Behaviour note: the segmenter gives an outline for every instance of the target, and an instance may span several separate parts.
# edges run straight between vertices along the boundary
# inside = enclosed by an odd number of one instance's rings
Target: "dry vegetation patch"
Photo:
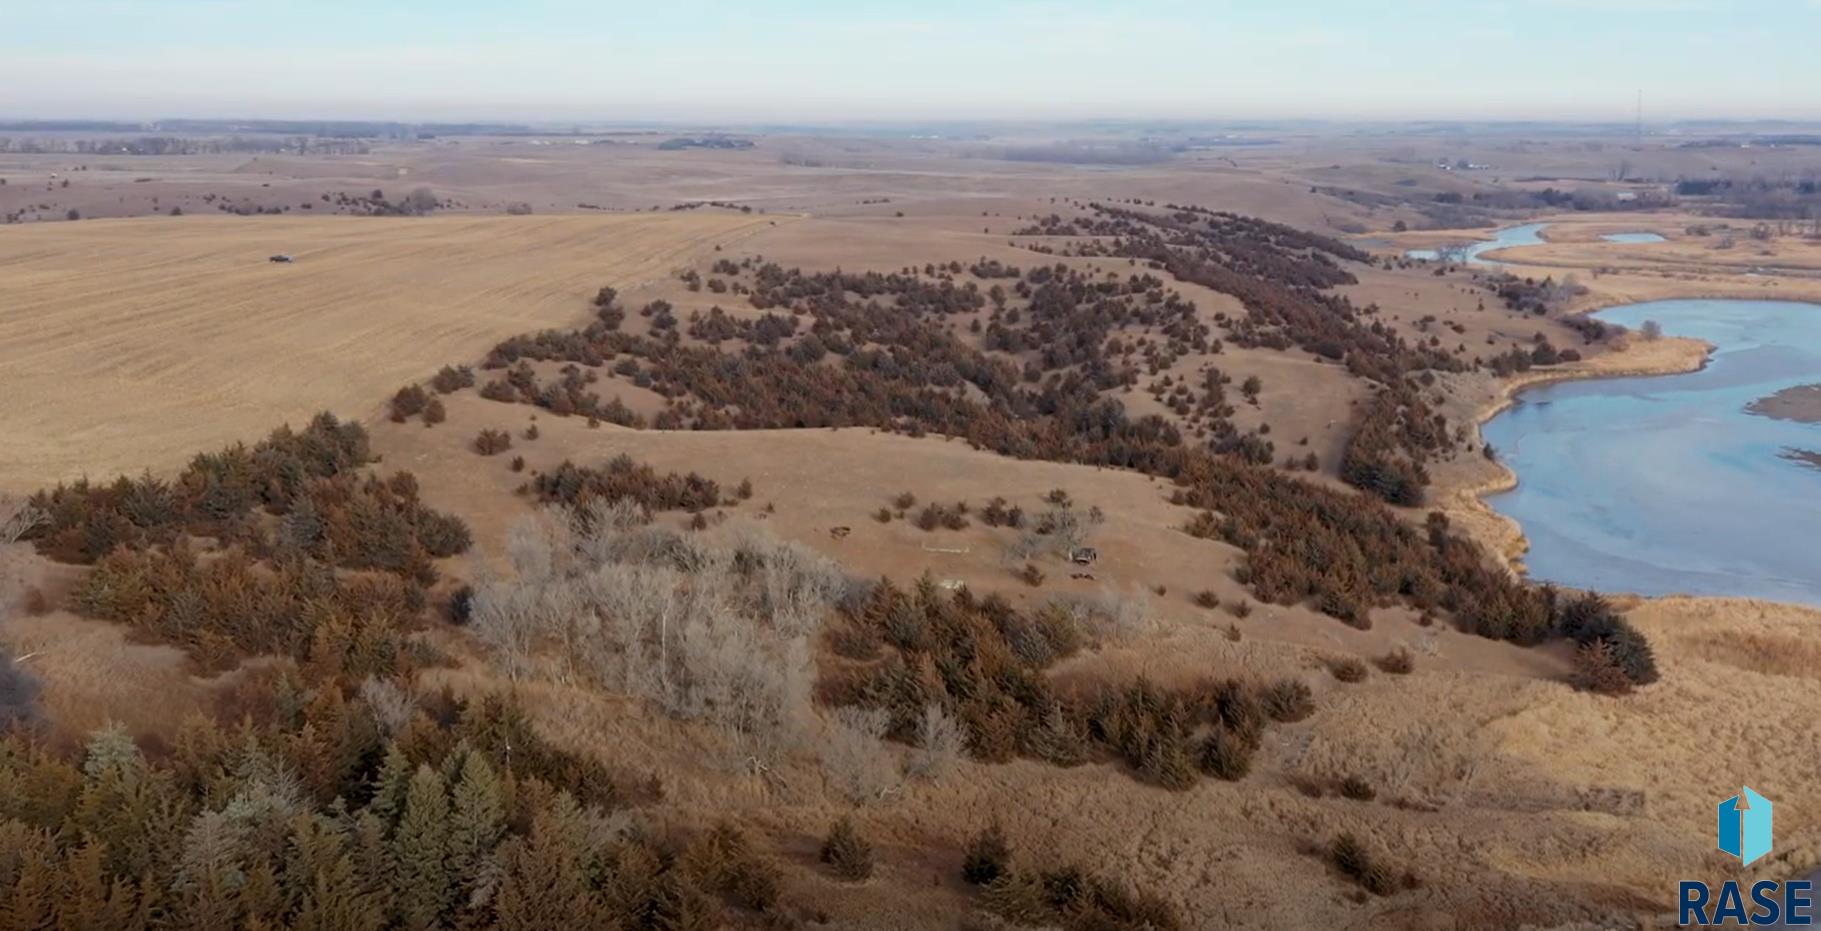
[[[38,224],[0,229],[0,280],[5,280],[9,307],[0,322],[0,424],[17,442],[0,471],[0,486],[25,491],[54,480],[176,467],[193,451],[256,437],[273,422],[301,419],[322,408],[364,417],[404,381],[428,375],[444,362],[475,357],[504,336],[531,328],[572,322],[602,281],[629,284],[662,276],[673,266],[765,223],[748,217],[692,213],[653,216],[354,218],[181,218]],[[268,263],[269,253],[294,253],[295,264]]]

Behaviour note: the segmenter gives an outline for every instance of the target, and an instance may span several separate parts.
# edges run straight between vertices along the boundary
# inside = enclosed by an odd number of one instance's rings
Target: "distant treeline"
[[[0,153],[157,156],[237,153],[302,154],[365,154],[370,150],[367,142],[352,138],[293,136],[204,138],[153,135],[109,138],[16,138],[0,136]]]
[[[1821,146],[1821,135],[1805,134],[1786,134],[1782,135],[1697,140],[1680,143],[1677,148],[1733,148],[1749,146],[1759,147],[1768,146]]]
[[[722,149],[749,149],[754,147],[754,143],[748,139],[717,136],[707,136],[703,137],[679,137],[668,139],[657,146],[661,150],[679,150],[695,148]]]
[[[1811,176],[1798,178],[1733,177],[1681,179],[1676,182],[1674,192],[1679,196],[1709,199],[1718,202],[1711,212],[1723,215],[1755,219],[1806,220],[1821,216],[1821,178]]]
[[[0,121],[0,132],[65,132],[179,134],[260,134],[358,138],[406,138],[431,135],[523,135],[538,132],[532,127],[521,124],[493,123],[409,123],[378,121],[168,119],[144,122],[84,120],[28,120]]]
[[[1071,164],[1113,164],[1126,165],[1151,164],[1170,160],[1182,147],[1143,143],[1059,143],[1050,145],[1009,147],[999,151],[998,157],[1009,161],[1040,162]]]

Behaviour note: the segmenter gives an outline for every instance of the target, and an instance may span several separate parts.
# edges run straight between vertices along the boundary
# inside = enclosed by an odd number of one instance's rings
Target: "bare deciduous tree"
[[[476,583],[472,624],[510,676],[540,675],[638,696],[678,718],[705,720],[720,729],[737,766],[758,771],[805,742],[814,722],[812,641],[831,606],[845,594],[846,579],[829,560],[754,528],[730,528],[726,543],[702,533],[685,534],[649,525],[649,516],[631,502],[596,502],[576,511],[551,511],[515,526],[506,546],[513,571],[504,579],[485,577]]]
[[[907,763],[907,773],[916,778],[937,780],[949,771],[965,750],[965,734],[959,722],[938,705],[932,704],[925,707],[917,732],[917,746]]]
[[[410,192],[406,197],[403,205],[404,211],[417,215],[426,215],[432,212],[440,206],[440,202],[432,190],[427,187],[418,187]]]
[[[362,682],[359,689],[360,696],[370,707],[376,720],[388,734],[399,734],[411,720],[415,712],[415,697],[392,680],[369,677]]]
[[[0,544],[10,544],[18,541],[48,518],[44,512],[26,500],[0,495]]]
[[[889,724],[889,715],[885,710],[845,706],[837,709],[828,724],[819,751],[823,769],[833,789],[850,802],[861,804],[881,800],[896,792],[901,783],[901,774],[884,742],[884,735]]]
[[[1059,490],[1048,495],[1048,508],[1037,515],[1029,529],[1007,548],[1006,555],[1010,561],[1019,562],[1029,560],[1041,555],[1056,553],[1065,556],[1085,543],[1095,528],[1104,522],[1104,515],[1097,506],[1082,510],[1065,494]]]

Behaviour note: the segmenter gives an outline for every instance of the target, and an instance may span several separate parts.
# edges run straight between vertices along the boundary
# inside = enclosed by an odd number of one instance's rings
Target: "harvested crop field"
[[[692,257],[737,240],[773,221],[746,216],[693,214],[534,217],[338,218],[183,217],[25,225],[0,230],[0,428],[9,438],[9,455],[0,461],[0,488],[25,489],[60,480],[178,466],[196,451],[256,438],[281,421],[300,422],[318,410],[365,417],[394,389],[447,363],[475,359],[501,337],[572,322],[587,313],[586,299],[604,284],[625,288],[663,277]],[[267,261],[280,252],[295,257],[292,265]]]

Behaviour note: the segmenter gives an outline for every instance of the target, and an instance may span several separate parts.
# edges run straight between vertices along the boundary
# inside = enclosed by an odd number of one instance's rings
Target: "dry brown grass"
[[[1757,603],[1670,599],[1629,608],[1663,658],[1664,680],[1620,701],[1578,693],[1558,680],[1566,657],[1482,640],[1386,611],[1363,633],[1298,608],[1252,603],[1231,576],[1233,549],[1183,535],[1166,484],[1127,472],[1001,459],[949,442],[849,430],[698,434],[638,433],[549,417],[522,450],[528,472],[628,452],[661,469],[699,470],[728,485],[750,475],[776,511],[749,514],[864,576],[929,574],[1021,600],[1143,586],[1210,594],[1247,617],[1211,616],[1181,596],[1157,599],[1158,624],[1110,649],[1064,663],[1057,679],[1189,681],[1218,672],[1302,682],[1314,714],[1285,713],[1238,782],[1206,780],[1182,795],[1140,785],[1100,762],[1063,770],[1024,760],[996,767],[959,759],[940,781],[913,780],[859,812],[827,786],[811,753],[786,758],[760,775],[719,766],[728,740],[709,726],[652,714],[646,704],[567,681],[529,680],[517,685],[543,733],[565,746],[663,776],[664,802],[640,813],[660,826],[723,811],[795,865],[787,896],[839,927],[957,926],[977,901],[960,879],[961,848],[981,826],[1001,820],[1021,859],[1088,855],[1208,922],[1245,927],[1496,927],[1618,924],[1609,915],[1662,910],[1678,877],[1718,875],[1710,840],[1712,802],[1746,780],[1780,802],[1778,875],[1812,867],[1821,848],[1811,691],[1821,638],[1813,612]],[[75,453],[109,451],[129,470],[216,444],[236,422],[258,433],[283,417],[277,399],[372,410],[397,384],[474,355],[496,336],[573,319],[597,286],[683,262],[692,244],[615,232],[751,222],[766,230],[741,247],[789,262],[896,268],[905,262],[992,255],[1031,265],[1032,258],[978,233],[980,204],[899,201],[870,209],[840,206],[862,193],[857,173],[804,171],[821,189],[812,205],[852,214],[837,224],[717,215],[408,221],[186,220],[171,245],[135,234],[151,225],[88,223],[0,232],[0,281],[42,295],[33,314],[0,320],[0,388],[34,379],[21,347],[56,344],[58,375],[97,370],[81,352],[119,362],[119,373],[79,387],[67,402],[43,385],[34,402],[65,418],[119,404],[129,428],[70,421],[16,462],[57,475]],[[46,712],[62,726],[80,730],[117,716],[153,728],[207,697],[175,656],[59,613],[0,627],[17,653],[42,648]],[[1107,510],[1091,581],[1053,560],[1045,590],[1025,589],[998,559],[1007,534],[981,525],[926,534],[903,522],[864,519],[906,487],[927,501],[1008,497],[1029,508],[1057,485]],[[390,464],[418,471],[431,504],[461,513],[491,545],[524,506],[506,458],[478,460],[464,448],[483,425],[521,431],[530,415],[460,393],[448,399],[450,427],[377,424],[375,442]],[[1349,396],[1340,369],[1234,353],[1232,372],[1264,377],[1263,411],[1286,446],[1306,432],[1325,463]],[[1017,179],[939,178],[967,194],[982,187],[1184,189],[1180,200],[1210,201],[1206,173],[1163,167],[1122,174],[1020,168]],[[1343,832],[1383,841],[1424,886],[1367,901],[1315,850]],[[1419,315],[1476,300],[1457,279],[1416,282],[1374,272],[1353,293],[1383,302],[1402,331]],[[846,814],[875,849],[878,870],[861,893],[814,871],[823,827]],[[1322,669],[1322,657],[1378,655],[1404,640],[1416,645],[1423,674],[1340,683]],[[431,632],[461,664],[425,677],[465,692],[500,686],[459,632]],[[1229,185],[1245,194],[1232,209],[1309,210],[1302,186],[1260,176]],[[1645,352],[1597,357],[1576,371],[1696,361],[1697,348],[1666,339]],[[297,230],[390,231],[310,244],[261,239],[228,256],[227,226],[281,238]],[[1439,469],[1438,494],[1495,480],[1500,470],[1474,453]],[[103,290],[73,282],[73,252],[91,245],[123,272]],[[1688,282],[1637,275],[1594,282],[1605,300],[1657,295]],[[1462,423],[1503,396],[1491,382],[1464,387],[1449,419]],[[1300,791],[1353,777],[1374,790],[1373,805]],[[1471,317],[1465,342],[1519,325],[1491,310]],[[332,364],[352,352],[378,385],[354,386]],[[746,157],[692,152],[693,164],[731,175]],[[796,207],[802,189],[750,184],[779,207]],[[392,256],[333,275],[324,263],[357,261],[370,248]],[[269,391],[251,381],[254,354],[282,380]],[[56,333],[51,312],[79,314],[89,331]],[[542,165],[593,154],[517,150]],[[910,174],[872,170],[867,184],[911,185]],[[297,267],[267,267],[265,253],[299,252]],[[269,359],[271,346],[302,345],[298,361]],[[237,294],[225,308],[195,309],[214,294]],[[495,230],[545,230],[491,244]],[[131,317],[143,295],[157,319]],[[8,409],[16,432],[34,413]],[[147,386],[178,391],[162,406]]]
[[[0,468],[0,486],[25,490],[54,480],[176,467],[198,450],[257,437],[281,421],[300,422],[322,408],[364,417],[400,383],[427,376],[443,364],[477,357],[500,338],[585,317],[588,297],[604,284],[627,286],[663,276],[691,257],[738,238],[767,221],[738,215],[693,213],[642,216],[448,217],[412,219],[191,217],[32,225],[0,229],[0,283],[8,297],[0,322],[0,426],[12,445]],[[268,263],[267,256],[282,252],[297,256],[294,265]]]
[[[965,584],[976,593],[998,592],[1016,603],[1036,603],[1055,595],[1091,595],[1164,585],[1170,592],[1212,590],[1227,610],[1247,604],[1244,618],[1211,615],[1179,597],[1150,598],[1155,621],[1216,629],[1237,622],[1245,634],[1374,656],[1418,635],[1413,613],[1399,609],[1378,612],[1371,631],[1358,631],[1302,606],[1258,605],[1232,576],[1239,553],[1224,543],[1194,538],[1180,530],[1190,511],[1168,502],[1171,485],[1134,472],[1004,458],[937,437],[914,438],[865,430],[639,431],[606,425],[592,430],[579,417],[539,419],[543,440],[522,447],[527,473],[551,470],[566,459],[599,463],[623,452],[662,471],[698,471],[726,487],[750,476],[760,499],[776,503],[775,513],[753,514],[783,538],[814,548],[859,577],[911,579],[923,574]],[[466,444],[479,428],[503,425],[501,405],[460,392],[449,397],[449,424],[434,430],[382,422],[374,426],[374,448],[389,463],[415,471],[429,500],[464,516],[480,541],[501,540],[525,504],[513,491],[525,478],[502,463],[476,459]],[[1086,572],[1053,554],[1034,560],[1046,577],[1041,588],[1031,588],[1013,575],[1026,561],[1006,562],[1003,556],[1018,532],[974,521],[963,530],[925,533],[907,521],[877,522],[868,516],[907,490],[917,499],[985,501],[1000,495],[1034,515],[1045,511],[1044,495],[1057,487],[1104,510],[1105,520],[1092,534],[1100,559]],[[1566,676],[1567,662],[1528,649],[1475,637],[1457,637],[1423,664],[1527,675]],[[833,527],[850,528],[842,538],[830,534]]]

